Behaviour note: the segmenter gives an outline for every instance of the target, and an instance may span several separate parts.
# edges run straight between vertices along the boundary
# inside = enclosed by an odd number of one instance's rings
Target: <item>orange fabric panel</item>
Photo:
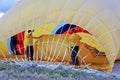
[[[69,38],[73,35],[69,35],[64,34],[60,35],[47,35],[41,36],[41,37],[35,44],[35,57],[39,59],[39,61],[41,57],[42,59],[40,60],[55,61],[61,61],[59,62],[64,61],[66,62],[66,61],[71,63],[70,50],[71,46],[70,45],[71,41],[68,40],[70,40]],[[79,40],[79,51],[78,55],[81,59],[85,57],[87,57],[83,60],[88,63],[93,63],[94,61],[94,59],[90,52],[86,47],[82,46],[82,44]],[[78,62],[81,64],[81,61]]]
[[[61,35],[56,34],[58,35],[44,35],[39,38],[35,43],[34,48],[35,53],[34,54],[34,59],[40,61],[55,62],[59,62],[66,63],[72,65],[72,63],[70,51],[71,48],[70,43],[71,43],[69,38],[73,35],[59,34]],[[78,60],[79,64],[78,62],[79,65],[77,65],[82,67],[88,65],[86,64],[91,64],[88,66],[95,69],[97,65],[97,67],[97,69],[101,70],[106,69],[106,67],[109,63],[105,55],[103,56],[94,55],[97,53],[94,51],[92,51],[87,48],[81,41],[79,41],[79,45]],[[102,69],[101,66],[98,66],[99,65],[103,65],[102,66]],[[92,47],[88,45],[89,47],[94,48]]]

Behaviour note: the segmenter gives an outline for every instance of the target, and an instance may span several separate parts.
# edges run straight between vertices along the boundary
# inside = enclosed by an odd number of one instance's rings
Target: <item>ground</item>
[[[40,62],[42,63],[35,62],[31,62],[27,63],[29,62],[19,61],[6,61],[0,60],[0,80],[120,80],[120,70],[118,69],[120,64],[120,62],[116,62],[115,65],[114,69],[113,67],[113,71],[112,73],[108,73],[95,70],[81,69],[83,68],[76,69],[71,66],[67,66],[63,64],[60,63],[56,65],[54,64],[55,65],[47,63]]]

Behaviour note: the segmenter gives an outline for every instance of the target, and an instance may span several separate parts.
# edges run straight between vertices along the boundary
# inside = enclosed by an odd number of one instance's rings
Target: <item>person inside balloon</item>
[[[69,40],[70,40],[71,52],[70,52],[72,60],[73,65],[78,65],[78,56],[79,46],[79,42],[81,39],[81,37],[77,34],[75,28],[74,30],[73,28],[72,33]]]
[[[33,45],[33,39],[37,39],[41,37],[35,37],[31,34],[35,31],[33,30],[28,30],[27,39],[27,44],[26,48],[27,54],[26,52],[27,56],[29,62],[29,60],[33,61],[34,50]]]

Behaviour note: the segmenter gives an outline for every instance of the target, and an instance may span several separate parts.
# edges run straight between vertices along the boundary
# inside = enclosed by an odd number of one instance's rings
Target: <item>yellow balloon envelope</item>
[[[35,29],[34,30],[33,36],[39,37],[40,36],[44,36],[40,38],[35,40],[34,41],[34,60],[39,61],[43,61],[52,62],[54,63],[59,62],[67,64],[72,65],[72,62],[70,54],[70,47],[72,47],[68,44],[70,43],[69,38],[70,37],[72,33],[71,34],[72,29],[76,29],[78,35],[82,38],[79,42],[79,51],[78,55],[79,65],[77,66],[84,67],[88,67],[99,70],[107,71],[111,72],[114,65],[115,60],[120,60],[120,43],[119,45],[120,37],[120,29],[119,25],[120,21],[119,7],[116,0],[113,4],[115,6],[114,11],[109,3],[103,0],[89,1],[91,0],[73,0],[75,1],[69,0],[35,0],[37,1],[31,0],[21,0],[18,4],[7,12],[0,20],[0,59],[9,60],[13,59],[14,60],[27,60],[26,51],[26,35],[28,34],[27,30],[31,29]],[[100,52],[96,54],[95,50]],[[94,50],[90,50],[89,48],[96,49]]]

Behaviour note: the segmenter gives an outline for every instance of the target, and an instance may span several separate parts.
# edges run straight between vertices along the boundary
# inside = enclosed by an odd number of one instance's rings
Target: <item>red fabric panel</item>
[[[24,37],[25,31],[23,31],[17,34],[17,39],[19,42],[20,43],[16,45],[16,47],[20,54],[24,54],[25,53],[24,42]]]
[[[78,32],[81,32],[86,33],[91,35],[92,34],[88,31],[78,26],[76,28],[72,28],[68,30],[65,32],[63,33],[66,34],[72,34],[72,30],[75,29],[77,33]]]

